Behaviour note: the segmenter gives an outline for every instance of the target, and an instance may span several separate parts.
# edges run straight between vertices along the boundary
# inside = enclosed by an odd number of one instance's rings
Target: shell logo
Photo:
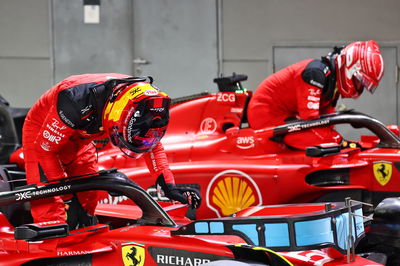
[[[257,185],[251,177],[243,172],[236,170],[226,170],[215,175],[207,187],[206,198],[207,206],[216,213],[218,217],[227,216],[240,210],[252,206],[257,206],[262,204],[262,199],[260,191]]]

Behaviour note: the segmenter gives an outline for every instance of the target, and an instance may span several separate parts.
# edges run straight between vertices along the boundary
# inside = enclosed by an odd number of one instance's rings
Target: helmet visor
[[[370,93],[374,93],[378,85],[378,83],[374,81],[369,77],[365,74],[359,71],[354,72],[354,76],[357,80],[360,84],[361,82],[362,87],[369,91]]]
[[[145,153],[149,151],[155,147],[162,138],[164,134],[158,130],[158,129],[154,131],[151,129],[147,132],[146,137],[142,137],[138,136],[133,139],[131,143],[126,141],[121,134],[118,134],[118,140],[116,145],[123,153],[129,157],[134,158],[139,158]]]

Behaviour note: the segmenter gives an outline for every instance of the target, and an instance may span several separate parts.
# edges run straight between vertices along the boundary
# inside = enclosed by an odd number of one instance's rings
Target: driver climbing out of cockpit
[[[87,74],[72,76],[62,81],[43,94],[30,110],[26,118],[23,129],[23,149],[25,160],[25,165],[28,184],[42,184],[49,181],[88,174],[92,174],[98,171],[95,147],[91,141],[98,139],[109,138],[112,144],[121,150],[126,156],[136,159],[143,156],[149,169],[151,176],[155,179],[158,190],[170,199],[198,208],[201,202],[200,192],[195,189],[187,188],[180,188],[175,185],[174,176],[169,168],[167,158],[160,140],[165,134],[169,120],[170,98],[165,94],[152,85],[152,77],[131,77],[126,75],[113,73],[103,73],[101,74]],[[93,217],[98,199],[98,193],[94,191],[77,193],[76,197],[70,198],[52,197],[31,202],[31,212],[35,222],[42,222],[58,220],[66,222],[65,201],[69,207],[75,209],[86,225],[93,223]],[[68,224],[72,220],[76,218],[69,215]]]
[[[250,126],[254,129],[267,128],[285,124],[291,120],[298,119],[308,120],[317,118],[321,115],[335,112],[335,107],[339,97],[346,98],[358,98],[364,90],[374,93],[384,73],[384,63],[378,45],[374,40],[359,42],[355,42],[341,48],[336,47],[330,54],[319,59],[308,59],[289,66],[275,73],[264,80],[258,87],[250,100],[247,114]],[[333,143],[345,145],[342,136],[331,126],[308,129],[294,133],[287,134],[283,139],[284,143],[290,147],[300,149],[304,149],[309,146],[314,146],[326,143]],[[279,144],[270,141],[272,150],[279,151]]]

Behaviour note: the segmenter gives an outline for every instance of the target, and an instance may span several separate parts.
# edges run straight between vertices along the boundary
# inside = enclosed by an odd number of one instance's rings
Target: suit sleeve
[[[164,180],[165,178],[166,183],[175,184],[175,182],[173,174],[169,167],[169,166],[166,154],[163,147],[161,143],[159,142],[151,151],[147,153],[143,156],[145,160],[147,166],[150,172],[151,176],[155,179],[157,179],[162,173],[164,176]]]
[[[321,97],[322,91],[327,81],[326,75],[320,69],[314,68],[306,68],[302,73],[302,81],[299,85],[297,89],[297,100],[299,117],[302,119],[310,119],[318,117],[321,113],[320,114],[320,109]]]
[[[37,134],[34,142],[35,150],[39,158],[39,162],[46,176],[50,180],[67,177],[59,157],[59,153],[63,147],[68,141],[74,130],[70,128],[61,121],[57,112],[56,103],[53,103],[49,108],[47,114],[43,120],[42,126]]]

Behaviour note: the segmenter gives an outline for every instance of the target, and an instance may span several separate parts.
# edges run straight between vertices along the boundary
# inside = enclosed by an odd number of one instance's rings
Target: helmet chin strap
[[[334,99],[336,95],[335,91],[336,85],[336,80],[337,82],[336,75],[337,71],[336,69],[336,65],[335,61],[342,48],[334,47],[334,50],[326,56],[325,56],[320,59],[328,66],[331,73],[328,77],[328,79],[327,86],[323,89],[322,94],[325,99],[329,101],[329,100]],[[336,100],[334,104],[335,106],[336,104]]]

